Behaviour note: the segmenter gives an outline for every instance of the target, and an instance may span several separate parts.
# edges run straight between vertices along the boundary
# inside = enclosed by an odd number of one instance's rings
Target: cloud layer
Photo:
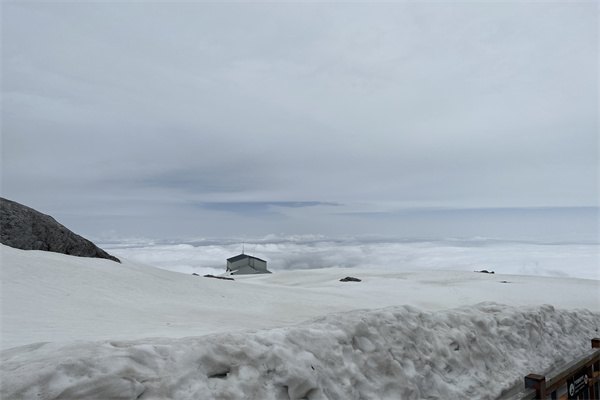
[[[384,269],[396,271],[428,269],[441,270],[461,270],[472,271],[486,269],[502,274],[511,274],[574,277],[590,279],[600,279],[598,268],[598,244],[594,244],[510,242],[481,239],[461,240],[427,241],[348,237],[342,239],[319,236],[299,236],[291,237],[270,236],[244,243],[232,241],[203,241],[191,243],[158,244],[138,243],[106,244],[111,253],[127,259],[182,273],[221,274],[225,272],[225,259],[241,253],[243,247],[245,252],[267,260],[269,269],[274,272],[291,269],[308,269],[333,267],[350,268],[354,267]]]

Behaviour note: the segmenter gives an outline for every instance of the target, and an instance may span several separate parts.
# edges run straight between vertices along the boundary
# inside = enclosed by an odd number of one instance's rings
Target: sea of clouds
[[[249,239],[204,239],[173,241],[157,241],[134,239],[106,242],[101,245],[113,255],[134,261],[181,273],[218,274],[225,272],[226,259],[243,252],[266,260],[271,271],[333,267],[356,267],[398,270],[432,269],[453,270],[492,270],[497,273],[562,277],[573,277],[600,280],[600,243],[542,242],[511,241],[482,238],[430,240],[416,239],[400,239],[376,237],[339,237],[335,238],[317,235],[288,236],[270,235],[261,238]]]

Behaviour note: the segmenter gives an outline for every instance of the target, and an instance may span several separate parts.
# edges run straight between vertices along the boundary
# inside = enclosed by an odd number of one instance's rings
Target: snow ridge
[[[425,312],[411,306],[393,307],[376,310],[335,313],[297,326],[249,332],[241,332],[176,339],[163,338],[126,341],[83,342],[65,345],[44,343],[14,348],[1,353],[2,399],[220,399],[425,399],[470,398],[495,399],[530,372],[540,372],[589,350],[589,339],[598,335],[600,313],[583,310],[560,310],[548,305],[538,307],[520,308],[491,303],[482,303],[475,306],[443,311]]]

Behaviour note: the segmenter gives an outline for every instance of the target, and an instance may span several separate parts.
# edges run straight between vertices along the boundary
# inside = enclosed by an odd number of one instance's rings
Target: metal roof
[[[249,258],[261,261],[266,263],[266,261],[261,259],[257,257],[252,256],[245,254],[241,254],[227,259],[228,262],[235,262],[241,260],[245,258]]]

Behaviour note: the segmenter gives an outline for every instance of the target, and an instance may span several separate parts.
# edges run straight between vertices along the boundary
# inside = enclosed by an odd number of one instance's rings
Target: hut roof
[[[245,254],[241,254],[227,259],[228,262],[235,262],[241,260],[245,258],[249,258],[265,262],[267,261],[261,259],[257,257],[252,256]]]

